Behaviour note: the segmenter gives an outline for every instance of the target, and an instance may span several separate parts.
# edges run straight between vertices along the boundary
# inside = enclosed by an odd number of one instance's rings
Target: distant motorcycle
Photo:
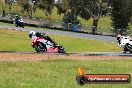
[[[127,36],[128,37],[122,36],[121,37],[116,39],[118,39],[118,45],[123,48],[124,52],[124,53],[128,52],[132,53],[132,41],[131,37]]]
[[[43,38],[38,37],[34,36],[36,37],[32,38],[32,47],[35,48],[36,51],[39,52],[47,52],[60,53],[65,53],[66,52],[63,46],[59,44],[58,44],[55,46],[49,41]]]
[[[12,23],[14,23],[16,27],[23,27],[24,29],[24,24],[22,19],[16,20],[14,18],[14,22]]]

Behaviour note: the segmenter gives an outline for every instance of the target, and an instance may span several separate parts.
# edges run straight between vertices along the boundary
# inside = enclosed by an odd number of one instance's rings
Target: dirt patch
[[[31,53],[28,54],[24,53],[26,54],[16,53],[0,53],[0,61],[34,61],[49,60],[61,59],[65,59],[80,60],[108,60],[119,59],[123,59],[132,58],[130,57],[126,57],[112,56],[81,56],[71,55],[67,55],[53,54],[41,54],[43,53],[39,54],[37,53],[29,54]]]

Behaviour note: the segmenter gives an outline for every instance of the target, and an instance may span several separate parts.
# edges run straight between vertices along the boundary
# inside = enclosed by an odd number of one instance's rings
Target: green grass
[[[121,51],[121,50],[117,44],[115,43],[100,41],[91,40],[78,38],[70,37],[66,36],[54,35],[48,35],[52,38],[58,43],[62,44],[65,48],[66,48],[67,52],[103,52],[107,51],[112,52]],[[0,40],[1,40],[0,44],[1,48],[0,46],[0,51],[19,51],[32,52],[35,50],[30,46],[31,44],[31,40],[28,36],[28,33],[27,32],[8,30],[0,29]],[[105,49],[106,48],[108,49]]]
[[[0,29],[0,38],[1,36],[0,41],[1,39],[0,46],[1,46],[0,49],[2,51],[28,51],[26,52],[30,51],[34,51],[33,50],[30,45],[31,45],[31,42],[29,38],[28,39],[28,34],[25,32],[20,31],[16,31],[8,30]]]
[[[111,29],[111,18],[108,16],[104,17],[101,17],[99,20],[98,24],[98,28],[97,32],[103,33],[104,34],[111,34],[110,27]],[[93,23],[93,19],[92,18],[88,20],[86,20],[79,18],[80,21],[82,25],[85,25],[86,29],[84,30],[87,30],[91,32],[92,25]]]
[[[12,22],[12,24],[1,22],[0,21],[0,25],[5,25],[13,27],[15,27],[15,26]]]
[[[53,9],[51,14],[47,16],[45,14],[42,10],[37,8],[36,12],[34,14],[33,12],[33,17],[41,19],[50,20],[58,21],[62,21],[63,15],[58,15],[57,10],[57,8],[55,6],[54,9]]]
[[[117,44],[115,43],[101,41],[91,40],[78,38],[74,38],[66,36],[62,37],[61,36],[61,40],[59,35],[53,35],[52,35],[51,38],[53,36],[54,40],[61,44],[65,46],[67,51],[72,52],[109,52],[107,51],[112,52],[121,51],[121,50]],[[107,49],[104,48],[108,47],[107,48]]]
[[[0,75],[1,73],[0,80],[0,88],[131,88],[132,84],[131,83],[129,84],[87,84],[83,86],[78,85],[76,82],[76,75],[78,71],[78,67],[79,67],[81,63],[83,67],[86,71],[86,73],[91,74],[128,74],[128,73],[132,75],[132,66],[131,64],[132,60],[130,59],[123,59],[119,60],[103,61],[96,60],[98,61],[92,60],[49,60],[45,61],[29,62],[0,62]]]

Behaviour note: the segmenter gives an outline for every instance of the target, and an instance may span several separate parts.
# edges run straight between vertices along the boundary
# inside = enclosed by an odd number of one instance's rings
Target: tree
[[[6,10],[5,0],[2,0],[1,4],[2,2],[2,17],[5,17],[5,8]]]
[[[44,15],[49,16],[52,12],[53,6],[54,8],[54,2],[56,1],[52,0],[20,0],[20,3],[23,8],[23,11],[26,11],[31,18],[32,16],[33,11],[35,14],[36,8],[42,9],[41,10],[46,14]]]
[[[72,15],[79,16],[86,20],[87,20],[91,17],[93,18],[92,33],[93,34],[95,34],[97,29],[98,23],[98,19],[99,21],[100,16],[103,16],[107,14],[108,6],[108,0],[67,0],[69,5],[69,7],[71,11]],[[60,0],[61,2],[64,0]]]
[[[6,9],[8,4],[9,8],[7,9],[9,9],[9,13],[11,13],[12,8],[11,8],[13,1],[11,0],[2,0],[2,13],[3,13],[2,17],[4,17],[6,14]]]
[[[32,18],[32,14],[34,9],[33,6],[34,8],[34,1],[20,0],[22,1],[19,1],[20,4],[23,9],[22,12],[25,12],[23,11],[27,12],[28,16],[31,18]],[[35,12],[35,11],[34,10],[34,12]]]
[[[10,7],[7,9],[9,9],[9,13],[11,13],[12,9],[13,2],[14,3],[16,3],[14,2],[19,0],[5,0],[4,0],[6,5],[6,6]]]
[[[132,1],[130,0],[113,0],[111,4],[112,8],[112,19],[111,17],[112,21],[113,31],[115,33],[126,34],[129,29],[129,24],[132,14],[131,10],[132,12],[132,8],[131,4],[132,6]]]
[[[69,9],[69,4],[67,0],[57,0],[59,1],[55,2],[55,7],[57,7],[57,11],[59,15],[62,14],[66,14],[70,8]]]
[[[93,18],[92,32],[92,34],[96,34],[95,33],[97,29],[99,19],[101,16],[105,16],[107,14],[109,5],[108,6],[108,1],[106,0],[93,0],[93,1],[92,5],[93,3],[91,14]]]
[[[63,18],[63,22],[62,26],[63,24],[63,29],[72,30],[73,30],[76,25],[76,29],[78,24],[79,24],[79,19],[78,21],[76,13],[73,12],[73,9],[70,8],[69,3],[67,0],[58,0],[55,4],[55,5],[58,9],[58,13],[61,14],[63,13],[64,14]]]
[[[52,11],[54,4],[55,1],[53,0],[40,0],[40,3],[38,5],[39,8],[43,10],[43,11],[46,15],[47,16],[51,14],[52,12]]]

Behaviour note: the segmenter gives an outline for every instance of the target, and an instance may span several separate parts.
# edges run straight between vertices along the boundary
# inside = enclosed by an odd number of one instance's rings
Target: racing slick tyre
[[[63,46],[59,45],[58,48],[58,53],[66,53],[66,52]]]
[[[15,24],[16,27],[19,27],[17,26],[19,25]]]
[[[21,22],[21,27],[25,28],[24,27],[24,23]]]
[[[132,45],[131,45],[128,43],[126,43],[124,49],[130,52],[131,54],[132,52]]]
[[[40,42],[38,42],[34,47],[37,52],[47,52],[47,50],[46,45]]]

